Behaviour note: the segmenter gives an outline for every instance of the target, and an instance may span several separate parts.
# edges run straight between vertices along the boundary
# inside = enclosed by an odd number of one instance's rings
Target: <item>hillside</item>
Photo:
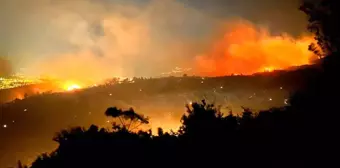
[[[78,125],[87,126],[90,124],[96,124],[105,127],[109,127],[104,112],[108,107],[115,106],[126,109],[132,107],[139,112],[151,118],[151,124],[147,127],[154,130],[161,125],[167,132],[171,129],[177,130],[183,110],[185,104],[203,99],[217,104],[222,106],[222,111],[227,113],[231,110],[237,113],[242,112],[242,106],[257,110],[273,107],[283,106],[287,104],[290,93],[303,85],[306,78],[313,74],[319,72],[313,67],[309,67],[293,71],[277,71],[270,73],[264,73],[251,76],[237,76],[215,77],[204,78],[200,77],[176,77],[154,78],[149,79],[143,78],[136,78],[132,81],[126,81],[119,84],[110,84],[68,92],[56,93],[49,92],[33,95],[28,95],[35,89],[45,85],[34,85],[0,91],[1,97],[6,94],[11,93],[27,93],[28,97],[22,100],[18,99],[1,105],[1,120],[0,137],[8,137],[0,144],[0,148],[6,151],[6,155],[1,157],[0,163],[14,162],[19,159],[26,161],[36,156],[36,152],[49,151],[53,149],[55,145],[51,140],[53,133],[59,131],[60,129]]]

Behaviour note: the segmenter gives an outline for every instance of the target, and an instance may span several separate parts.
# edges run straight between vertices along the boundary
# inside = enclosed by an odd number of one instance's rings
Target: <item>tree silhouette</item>
[[[186,105],[187,110],[187,114],[183,115],[181,121],[182,121],[182,125],[180,128],[180,133],[183,135],[188,136],[195,139],[200,137],[197,136],[203,136],[207,137],[212,136],[221,130],[218,129],[221,128],[223,120],[223,115],[220,110],[220,108],[214,106],[214,104],[207,104],[205,100],[202,100],[202,103],[193,103],[190,105]]]
[[[115,118],[118,118],[120,122],[120,124],[113,123],[114,126],[112,127],[115,129],[126,129],[127,131],[131,131],[138,128],[140,125],[149,123],[149,119],[140,114],[138,114],[131,108],[129,109],[124,111],[115,107],[111,107],[106,110],[105,115],[108,116]]]
[[[28,168],[28,167],[22,164],[21,161],[18,161],[18,163],[17,168]]]
[[[182,126],[177,134],[168,133],[159,128],[158,135],[152,135],[152,131],[143,131],[133,132],[127,129],[129,124],[122,125],[111,131],[99,128],[93,125],[87,129],[78,127],[67,130],[63,130],[56,135],[54,140],[60,144],[57,149],[49,154],[44,154],[38,157],[32,165],[32,168],[59,167],[96,167],[101,166],[106,167],[112,164],[109,159],[114,159],[118,162],[114,165],[126,165],[127,162],[129,167],[140,166],[142,163],[155,162],[162,164],[166,163],[170,165],[182,164],[199,165],[206,161],[211,163],[232,165],[238,161],[254,159],[259,160],[274,160],[276,155],[282,158],[294,158],[295,154],[289,152],[298,147],[298,143],[291,141],[292,137],[298,137],[294,132],[294,116],[286,108],[278,109],[272,109],[255,114],[245,107],[242,116],[236,116],[231,113],[225,116],[214,104],[207,104],[205,100],[200,103],[193,102],[192,105],[187,105],[187,112],[182,118]],[[147,123],[145,117],[139,115],[131,109],[124,111],[114,107],[106,109],[105,115],[112,117],[121,117],[125,122],[134,119],[141,123]],[[133,153],[140,153],[137,155],[129,156]],[[223,152],[223,155],[217,154]],[[253,166],[256,164],[251,162]],[[160,166],[156,164],[153,166]]]
[[[340,15],[338,2],[335,0],[322,0],[317,2],[304,1],[300,8],[308,17],[309,24],[308,29],[317,36],[315,38],[318,42],[318,44],[311,44],[310,49],[320,56],[324,53],[324,54],[329,55],[339,50],[340,36],[340,31],[339,33],[340,25],[336,23],[339,22]],[[321,47],[321,51],[317,49],[319,45],[320,49]]]
[[[339,147],[336,142],[340,139],[333,133],[340,129],[340,126],[338,120],[339,117],[337,100],[340,93],[339,87],[340,83],[336,78],[339,74],[338,70],[340,61],[339,54],[339,28],[340,22],[339,3],[334,0],[322,0],[315,3],[308,2],[304,2],[300,9],[307,14],[309,21],[309,30],[315,34],[318,44],[325,55],[323,60],[321,61],[322,73],[316,74],[311,78],[308,81],[307,85],[298,91],[291,97],[289,111],[297,117],[298,122],[295,121],[296,125],[294,130],[300,131],[300,134],[296,134],[296,138],[300,140],[301,142],[299,146],[302,147],[306,155],[316,158],[321,156],[323,152],[323,157],[327,156],[331,157],[334,149]],[[310,146],[314,146],[313,150],[310,149]]]

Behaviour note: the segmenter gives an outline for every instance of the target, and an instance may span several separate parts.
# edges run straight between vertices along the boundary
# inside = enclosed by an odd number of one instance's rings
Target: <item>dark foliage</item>
[[[57,134],[54,140],[59,143],[59,148],[49,154],[43,154],[32,164],[32,168],[59,167],[104,167],[125,166],[130,167],[141,166],[141,164],[146,164],[150,167],[165,163],[172,166],[177,166],[180,164],[187,164],[196,165],[207,162],[212,162],[212,164],[222,164],[229,160],[230,164],[237,163],[236,161],[255,159],[259,161],[265,160],[269,158],[275,159],[294,158],[294,154],[288,151],[287,147],[292,148],[293,142],[287,143],[287,140],[285,131],[290,128],[291,123],[286,121],[286,117],[287,113],[282,109],[274,109],[256,114],[250,112],[246,108],[242,116],[235,116],[231,113],[225,116],[219,111],[219,108],[207,103],[203,100],[202,103],[194,103],[191,105],[187,105],[187,113],[182,116],[182,126],[178,132],[174,132],[168,133],[159,128],[157,136],[152,134],[151,131],[140,131],[136,132],[130,131],[124,125],[117,127],[114,124],[114,130],[99,129],[96,125],[86,129],[78,127],[68,130],[64,130]],[[118,117],[124,113],[132,113],[132,110],[125,111],[114,108],[110,108],[104,113]],[[121,119],[128,121],[131,118]],[[134,116],[139,114],[134,112]],[[274,145],[279,147],[272,148]]]
[[[128,131],[133,130],[137,128],[142,124],[147,124],[149,123],[149,119],[140,114],[136,113],[131,107],[129,110],[124,111],[115,107],[110,107],[112,108],[108,108],[105,113],[106,116],[110,116],[114,118],[118,118],[120,122],[120,124],[116,125],[118,124],[114,123],[114,129],[124,129]],[[128,122],[124,122],[125,119]],[[137,125],[134,124],[138,123],[137,124]]]
[[[310,49],[320,56],[324,53],[328,55],[339,51],[340,35],[339,28],[340,30],[340,25],[338,24],[340,16],[339,6],[339,2],[336,0],[319,0],[318,2],[306,1],[301,5],[300,10],[307,14],[309,23],[308,29],[316,35],[316,39],[318,42],[318,44],[311,44]],[[321,50],[316,49],[320,46]]]
[[[306,13],[309,19],[309,30],[315,33],[318,44],[321,48],[325,56],[322,60],[321,65],[323,71],[308,82],[308,85],[301,89],[292,96],[290,111],[295,114],[298,121],[296,130],[298,129],[301,133],[298,138],[303,142],[301,145],[309,156],[316,158],[317,156],[324,157],[334,158],[334,154],[339,148],[339,136],[334,132],[339,132],[340,124],[338,119],[340,116],[338,103],[340,92],[340,81],[338,81],[340,60],[339,56],[340,38],[339,30],[340,20],[340,12],[339,14],[340,5],[338,1],[334,0],[322,0],[317,3],[304,3],[300,9]],[[319,154],[313,156],[313,152]]]

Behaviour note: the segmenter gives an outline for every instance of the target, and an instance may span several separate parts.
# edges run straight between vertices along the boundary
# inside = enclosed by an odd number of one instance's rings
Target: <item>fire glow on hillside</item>
[[[205,54],[200,55],[196,57],[196,61],[198,74],[208,76],[221,76],[233,74],[237,74],[250,75],[259,72],[270,72],[274,70],[285,69],[293,66],[297,66],[309,64],[317,58],[312,52],[308,50],[308,46],[312,43],[315,42],[313,36],[303,36],[298,38],[294,38],[286,34],[278,36],[270,35],[270,31],[265,28],[258,27],[246,21],[240,21],[238,22],[233,22],[227,25],[227,29],[219,39],[212,43],[209,51]]]
[[[182,76],[183,74],[205,76],[221,76],[242,74],[243,75],[249,75],[260,72],[271,72],[275,70],[281,70],[289,68],[293,66],[299,66],[312,63],[318,57],[308,50],[310,43],[315,43],[314,37],[306,35],[296,38],[284,33],[281,35],[272,35],[269,29],[259,26],[245,20],[230,21],[222,28],[220,32],[216,33],[216,37],[207,43],[207,47],[202,53],[195,56],[185,65],[191,65],[194,61],[194,67],[188,68],[183,68],[177,67],[165,73],[159,72],[159,76],[167,76],[178,75]],[[111,75],[118,76],[115,74],[111,74],[105,71],[105,75],[100,77],[102,71],[110,69],[94,59],[85,64],[76,57],[68,56],[70,57],[57,57],[57,61],[53,61],[55,66],[49,64],[45,64],[48,71],[46,75],[59,80],[53,80],[59,87],[49,89],[57,92],[70,91],[76,90],[98,84],[103,84],[106,79],[112,79]],[[14,85],[12,81],[8,79],[4,79],[0,85],[0,89],[12,88]],[[101,66],[96,67],[96,72],[89,73],[84,68],[93,67],[98,64]],[[46,72],[46,69],[42,68],[39,72]],[[118,77],[120,81],[128,78]],[[33,66],[40,68],[45,66]],[[69,82],[74,80],[78,82]],[[16,84],[15,87],[21,87]],[[66,64],[68,66],[61,66]],[[129,76],[131,79],[133,76]],[[125,69],[120,70],[125,71]],[[111,72],[116,73],[116,71]],[[97,76],[99,74],[100,78]]]

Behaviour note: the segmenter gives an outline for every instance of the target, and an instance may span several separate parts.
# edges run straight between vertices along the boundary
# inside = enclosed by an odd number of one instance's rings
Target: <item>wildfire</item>
[[[81,89],[81,87],[80,86],[76,84],[74,84],[70,85],[67,89],[69,91],[76,90],[77,89]]]
[[[277,70],[277,68],[271,67],[264,67],[263,72],[274,72],[272,71]]]
[[[227,29],[224,29],[223,34],[219,35],[219,39],[214,41],[206,54],[203,54],[196,57],[196,62],[198,73],[202,75],[213,76],[220,76],[234,74],[238,74],[249,75],[258,72],[270,72],[277,69],[285,69],[294,66],[309,64],[313,61],[312,60],[317,58],[313,53],[308,50],[308,46],[316,40],[311,36],[304,36],[296,39],[286,34],[282,35],[273,36],[267,29],[256,26],[246,21],[238,21],[227,25]]]
[[[82,88],[79,84],[72,82],[68,82],[70,81],[66,82],[65,81],[63,88],[65,91],[72,91],[77,90]]]

